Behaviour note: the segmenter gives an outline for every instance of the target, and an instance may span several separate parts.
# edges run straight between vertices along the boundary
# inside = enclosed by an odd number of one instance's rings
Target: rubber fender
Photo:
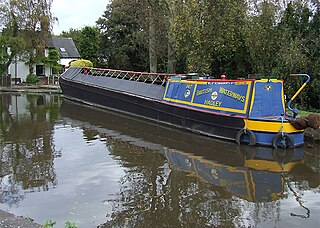
[[[281,139],[285,140],[286,146],[285,148],[294,148],[294,141],[292,137],[288,134],[286,133],[282,133],[281,132],[277,133],[273,138],[272,141],[272,145],[274,148],[278,148],[277,142],[280,138]]]
[[[256,137],[252,131],[248,129],[242,129],[237,133],[236,138],[236,142],[239,146],[241,143],[241,137],[245,135],[248,135],[249,137],[249,144],[250,146],[254,146],[256,143]]]

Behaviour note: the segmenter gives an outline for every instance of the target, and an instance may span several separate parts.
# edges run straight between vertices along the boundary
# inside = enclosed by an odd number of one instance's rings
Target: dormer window
[[[64,47],[60,47],[60,51],[62,52],[66,52],[66,49]]]

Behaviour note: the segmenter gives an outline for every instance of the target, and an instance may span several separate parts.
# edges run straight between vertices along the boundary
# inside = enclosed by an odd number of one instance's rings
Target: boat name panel
[[[251,89],[251,81],[237,82],[202,82],[200,81],[196,83],[195,82],[185,81],[169,81],[167,85],[163,99],[164,101],[173,103],[177,103],[195,107],[198,107],[202,109],[213,109],[217,111],[229,112],[239,114],[245,114],[247,111],[248,105]]]

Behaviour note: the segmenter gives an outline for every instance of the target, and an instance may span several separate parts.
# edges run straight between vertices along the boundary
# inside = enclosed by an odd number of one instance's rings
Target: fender
[[[283,148],[294,148],[294,141],[292,137],[289,134],[280,132],[273,137],[272,141],[272,145],[274,148],[278,148],[279,146]]]
[[[237,133],[236,138],[236,142],[239,146],[241,143],[241,138],[246,135],[248,135],[249,139],[249,144],[250,146],[254,146],[256,143],[256,137],[252,131],[248,129],[244,128],[242,129]]]

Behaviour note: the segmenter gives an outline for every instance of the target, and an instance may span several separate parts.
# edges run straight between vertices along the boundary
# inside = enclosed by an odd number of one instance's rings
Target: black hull
[[[101,107],[119,111],[151,120],[163,124],[169,125],[205,135],[231,140],[235,140],[237,132],[243,128],[244,128],[244,120],[241,118],[219,115],[185,108],[165,103],[156,99],[152,99],[125,93],[83,83],[80,83],[67,79],[62,76],[60,79],[60,85],[64,95],[68,98],[93,105],[97,105]]]

